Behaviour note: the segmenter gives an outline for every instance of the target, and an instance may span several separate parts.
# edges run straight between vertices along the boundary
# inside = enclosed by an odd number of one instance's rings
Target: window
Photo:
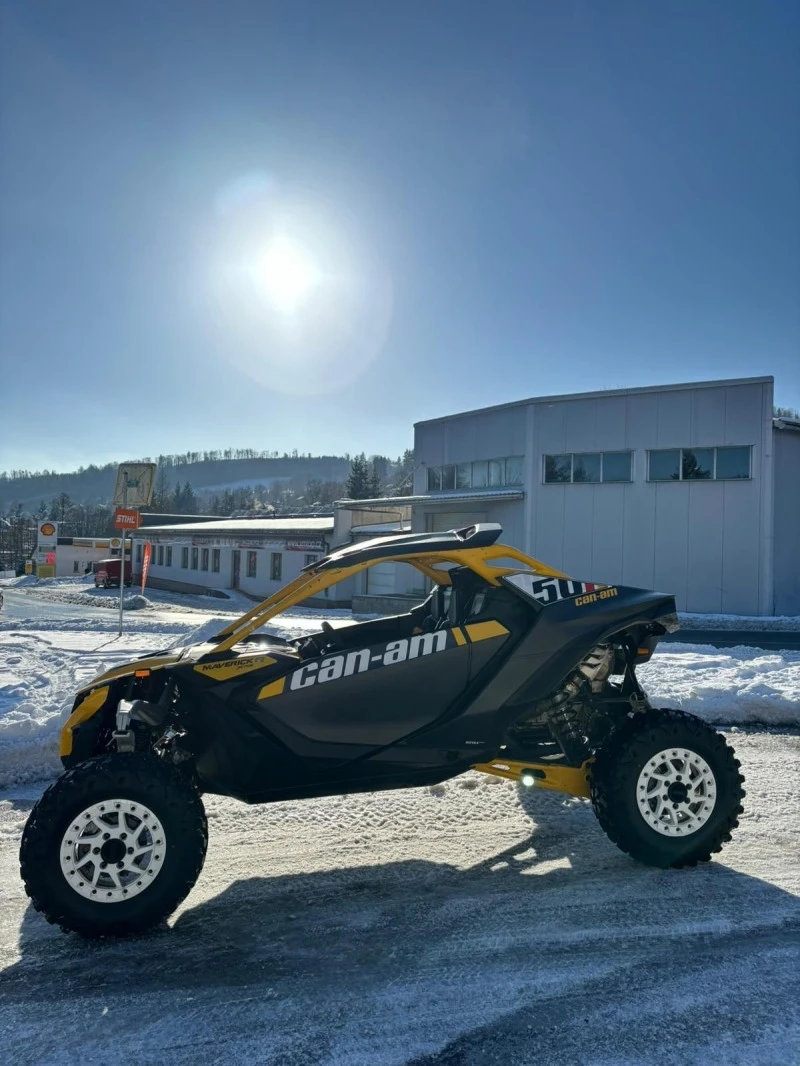
[[[623,483],[632,481],[632,452],[597,452],[595,453],[568,453],[544,456],[544,480],[545,484],[586,483]]]
[[[276,581],[282,580],[282,553],[272,553],[271,555],[270,570],[271,580]]]
[[[751,475],[751,450],[749,446],[743,447],[717,447],[716,452],[716,480],[750,479]]]
[[[209,548],[203,548],[201,554],[201,569],[204,571],[208,571],[209,567]]]
[[[212,572],[216,573],[220,573],[220,549],[212,549],[211,562],[211,568]]]
[[[80,571],[80,565],[79,560],[74,560],[73,563],[73,573],[77,575]]]
[[[602,457],[602,482],[609,483],[630,482],[632,478],[632,467],[631,460],[633,455],[629,452],[603,452]]]
[[[518,485],[522,484],[522,464],[523,462],[522,457],[511,457],[506,459],[506,485]]]
[[[166,554],[165,565],[168,567],[172,567],[172,563],[173,549],[170,545],[166,549]]]
[[[189,566],[189,547],[182,547],[181,552],[181,567],[186,570]]]
[[[319,556],[314,553],[309,554],[305,554],[304,559],[304,566],[309,566],[316,562]]]
[[[427,487],[429,492],[494,488],[522,485],[522,456],[515,456],[444,465],[440,467],[429,467],[427,474]]]
[[[545,472],[544,477],[545,483],[569,483],[572,479],[572,454],[564,454],[560,455],[545,455]]]
[[[199,549],[196,547],[192,547],[191,552],[191,567],[194,571],[198,569],[198,561]]]
[[[142,560],[142,551],[143,547],[141,542],[137,544],[136,557],[137,564],[141,564]]]
[[[648,453],[649,464],[648,475],[650,481],[678,481],[747,479],[751,477],[750,462],[750,446],[734,447],[653,450]]]
[[[700,449],[690,450],[685,448],[682,452],[682,479],[687,480],[707,480],[713,478],[714,458],[714,449]]]
[[[157,550],[157,565],[163,566],[164,562],[164,546],[160,545]]]
[[[573,454],[573,458],[572,481],[578,483],[593,483],[600,482],[601,478],[601,453]]]
[[[488,486],[488,461],[472,462],[472,489],[480,489]]]
[[[680,449],[649,451],[649,480],[657,481],[680,480]]]
[[[494,459],[488,461],[488,482],[491,487],[502,487],[505,483],[505,459]]]
[[[257,551],[247,551],[247,564],[246,575],[250,578],[255,578],[257,575]]]

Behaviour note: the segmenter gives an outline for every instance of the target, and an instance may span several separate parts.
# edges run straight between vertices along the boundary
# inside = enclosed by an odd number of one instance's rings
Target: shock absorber
[[[571,763],[581,763],[589,753],[588,743],[581,727],[580,714],[580,704],[575,700],[580,688],[580,684],[572,678],[558,694],[549,701],[546,713],[551,732]]]
[[[544,708],[552,734],[562,748],[570,762],[582,762],[590,753],[590,746],[585,732],[584,695],[586,688],[596,693],[601,690],[613,666],[614,656],[613,648],[608,645],[599,645],[587,655],[561,689],[545,704]]]

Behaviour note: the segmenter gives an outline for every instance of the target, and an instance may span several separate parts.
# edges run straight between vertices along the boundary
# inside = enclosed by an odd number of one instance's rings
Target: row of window
[[[219,573],[220,569],[221,553],[219,548],[203,548],[184,546],[181,550],[181,568]],[[173,563],[173,550],[171,546],[159,545],[154,549],[153,560],[154,565],[172,567]],[[282,565],[283,555],[279,552],[272,552],[270,556],[270,580],[282,581]],[[247,578],[256,578],[258,571],[258,551],[248,549],[245,562]],[[309,565],[317,561],[319,554],[311,553],[304,556],[304,565]],[[137,563],[142,564],[143,547],[140,542],[137,546]]]
[[[478,489],[515,486],[522,484],[523,457],[515,456],[427,468],[427,487],[429,492]]]
[[[632,452],[601,452],[599,453],[574,453],[544,456],[544,483],[613,483],[630,482],[632,478]]]
[[[652,482],[695,480],[738,480],[751,478],[751,449],[748,445],[704,448],[650,450],[647,454],[647,479]],[[572,453],[544,456],[543,479],[545,484],[582,483],[623,483],[632,481],[632,452],[599,452],[595,453]]]

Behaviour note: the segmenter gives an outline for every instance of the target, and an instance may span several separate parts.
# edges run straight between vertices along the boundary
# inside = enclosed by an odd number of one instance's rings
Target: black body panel
[[[254,802],[429,784],[455,776],[472,765],[495,758],[507,732],[528,706],[555,691],[593,648],[619,633],[651,635],[652,623],[676,610],[673,597],[619,586],[593,595],[575,595],[543,606],[510,587],[489,585],[467,568],[453,568],[450,588],[435,590],[425,604],[406,615],[361,623],[288,646],[249,641],[220,657],[214,655],[173,668],[201,787]],[[245,668],[236,669],[237,653]]]

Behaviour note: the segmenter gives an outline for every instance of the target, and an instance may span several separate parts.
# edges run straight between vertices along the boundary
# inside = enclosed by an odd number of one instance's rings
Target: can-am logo
[[[371,669],[392,665],[445,650],[447,645],[447,630],[432,632],[387,642],[382,653],[369,648],[329,656],[318,662],[309,662],[290,676],[289,690],[297,690],[365,672]]]

